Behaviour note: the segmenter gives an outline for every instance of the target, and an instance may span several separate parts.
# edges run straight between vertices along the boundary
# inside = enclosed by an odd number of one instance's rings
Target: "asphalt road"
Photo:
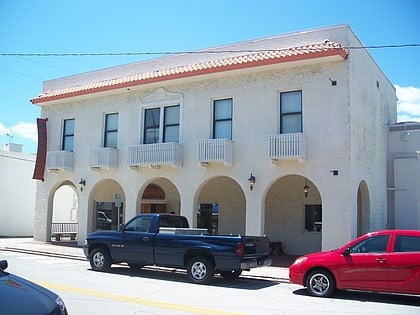
[[[114,265],[110,273],[100,273],[92,271],[87,261],[22,253],[4,250],[0,250],[0,259],[7,259],[9,263],[8,271],[24,277],[47,287],[59,294],[65,302],[70,314],[183,314],[310,314],[358,314],[371,315],[420,314],[420,297],[397,295],[376,294],[357,292],[339,292],[327,299],[308,296],[305,290],[299,286],[290,284],[287,279],[267,276],[258,276],[245,273],[240,279],[229,281],[218,277],[209,285],[198,285],[190,283],[184,271],[161,268],[147,268],[140,270],[133,270],[124,265]]]

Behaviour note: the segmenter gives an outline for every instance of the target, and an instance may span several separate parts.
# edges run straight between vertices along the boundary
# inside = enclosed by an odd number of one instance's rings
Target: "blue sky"
[[[125,56],[69,56],[65,57],[25,56],[11,56],[15,53],[111,53],[130,52],[169,52],[188,51],[247,40],[309,29],[342,24],[348,24],[365,46],[420,44],[420,0],[354,0],[350,1],[318,0],[141,0],[0,0],[0,125],[0,145],[9,141],[7,134],[12,135],[11,142],[22,144],[24,153],[36,153],[37,145],[36,118],[40,116],[40,108],[30,103],[30,99],[41,93],[43,81],[159,56],[155,55]],[[399,121],[413,120],[420,121],[420,47],[368,49],[374,59],[397,89]]]

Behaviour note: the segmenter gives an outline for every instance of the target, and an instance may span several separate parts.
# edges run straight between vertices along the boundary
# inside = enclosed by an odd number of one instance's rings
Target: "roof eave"
[[[126,88],[154,83],[191,77],[222,72],[251,68],[270,65],[292,62],[335,56],[340,56],[343,60],[347,58],[348,54],[346,50],[342,48],[323,50],[308,54],[300,54],[290,55],[282,57],[262,60],[252,61],[244,63],[240,63],[211,67],[202,69],[169,74],[168,75],[145,78],[124,82],[100,86],[88,89],[81,89],[77,91],[48,96],[39,96],[29,100],[33,104],[40,104],[46,102],[59,100],[108,91]]]

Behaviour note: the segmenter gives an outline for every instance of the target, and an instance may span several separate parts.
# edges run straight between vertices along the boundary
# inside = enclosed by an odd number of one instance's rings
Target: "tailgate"
[[[244,238],[245,250],[245,257],[249,258],[251,257],[255,257],[268,256],[269,254],[269,240],[267,237],[259,236],[245,236]]]

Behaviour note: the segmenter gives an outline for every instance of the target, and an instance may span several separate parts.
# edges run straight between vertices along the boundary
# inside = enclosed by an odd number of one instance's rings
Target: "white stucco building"
[[[88,232],[103,228],[111,228],[141,212],[175,212],[186,216],[193,226],[206,227],[213,233],[245,233],[251,235],[266,235],[273,241],[281,241],[286,254],[300,254],[335,247],[366,231],[384,228],[387,223],[387,128],[397,120],[395,89],[365,49],[347,49],[364,46],[347,25],[340,25],[206,49],[198,52],[164,57],[43,82],[43,92],[30,101],[41,107],[46,140],[40,142],[45,154],[45,170],[38,170],[44,180],[38,182],[36,206],[35,239],[48,240],[50,236],[54,194],[64,184],[78,192],[79,214],[79,244],[83,243]],[[112,222],[108,226],[102,226],[104,212]],[[251,191],[248,179],[255,177]]]
[[[5,143],[0,150],[0,175],[1,179],[0,184],[1,197],[0,206],[0,237],[27,237],[33,235],[34,227],[34,220],[35,212],[34,207],[36,192],[36,182],[32,179],[32,175],[36,159],[35,155],[22,153],[22,145],[13,143]]]

